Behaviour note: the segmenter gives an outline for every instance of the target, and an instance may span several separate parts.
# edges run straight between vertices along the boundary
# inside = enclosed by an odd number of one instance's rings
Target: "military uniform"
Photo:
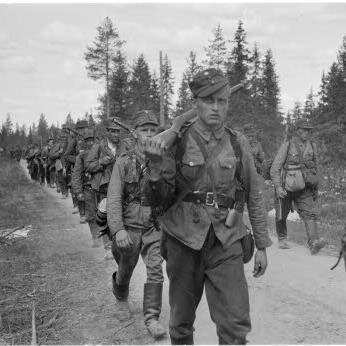
[[[254,160],[255,167],[257,171],[258,174],[263,175],[264,167],[263,168],[265,157],[264,152],[261,143],[258,141],[257,136],[257,132],[255,128],[252,124],[248,124],[244,126],[244,131],[249,141],[250,146],[252,155]]]
[[[49,158],[54,162],[55,168],[57,185],[58,185],[57,191],[62,193],[65,197],[67,193],[66,172],[65,173],[64,170],[63,159],[62,155],[66,149],[67,143],[67,139],[66,134],[62,132],[60,135],[59,140],[54,144],[49,153]]]
[[[97,246],[96,241],[99,233],[98,228],[95,222],[95,216],[97,204],[96,203],[96,197],[94,192],[92,188],[92,179],[90,174],[86,172],[85,165],[85,161],[88,151],[85,146],[76,157],[75,165],[72,174],[72,188],[74,193],[78,196],[79,204],[79,209],[81,217],[85,217],[85,219],[88,223],[90,230],[92,238]],[[92,130],[90,130],[85,132],[84,137],[86,139],[90,138],[94,138],[94,134]]]
[[[40,150],[38,145],[33,145],[30,149],[27,154],[26,159],[28,163],[28,170],[32,180],[39,181],[40,179],[40,165],[39,160],[40,154]]]
[[[117,158],[121,152],[121,143],[116,145],[112,143],[106,138],[97,143],[95,143],[89,151],[85,158],[85,168],[87,173],[91,175],[91,192],[93,195],[96,202],[95,211],[95,217],[97,205],[107,196],[107,191],[112,172],[113,166]],[[103,236],[102,238],[105,250],[111,250],[111,243],[107,237]],[[114,124],[111,120],[107,120],[105,123],[106,128],[119,130],[118,126]]]
[[[300,216],[304,222],[308,240],[308,247],[314,252],[314,245],[319,247],[323,241],[319,238],[316,220],[318,216],[318,212],[315,200],[317,196],[317,186],[312,186],[307,183],[304,189],[294,192],[287,191],[287,197],[279,199],[276,195],[275,203],[276,205],[276,229],[279,241],[283,241],[287,239],[287,227],[286,220],[289,213],[292,208],[292,202],[295,205]],[[270,174],[276,190],[283,185],[282,176],[287,170],[289,165],[294,166],[300,166],[304,172],[308,171],[317,176],[317,151],[315,143],[308,140],[304,141],[296,135],[290,140],[283,143],[275,157],[271,167]],[[310,129],[313,128],[303,121],[299,121],[296,128],[306,128]]]
[[[113,255],[118,265],[118,271],[113,273],[113,290],[115,297],[119,300],[127,300],[129,292],[129,284],[134,269],[138,261],[140,254],[146,266],[147,278],[144,288],[143,309],[146,324],[153,337],[161,337],[166,331],[159,325],[160,332],[153,331],[151,324],[158,322],[162,304],[162,290],[163,284],[162,259],[160,252],[161,231],[155,221],[155,217],[144,194],[144,190],[148,177],[146,173],[147,169],[143,155],[134,151],[122,154],[116,162],[113,169],[107,195],[107,219],[111,237],[115,239],[116,233],[121,230],[127,231],[133,243],[129,250],[119,249],[116,242],[114,239],[112,248]],[[154,114],[149,111],[142,111],[137,114],[135,126],[139,126],[151,123],[158,127],[157,119]]]
[[[243,267],[243,253],[241,241],[247,232],[242,220],[243,207],[246,201],[257,248],[263,249],[271,245],[267,229],[263,198],[259,187],[259,183],[249,145],[245,137],[239,133],[221,126],[213,131],[207,128],[199,118],[185,132],[173,151],[171,157],[166,157],[161,163],[149,161],[150,175],[147,192],[148,197],[154,206],[163,205],[168,209],[159,220],[163,231],[162,253],[167,262],[167,272],[170,283],[169,291],[170,313],[170,336],[173,344],[193,344],[193,327],[196,309],[202,296],[204,285],[212,320],[216,325],[220,344],[245,343],[245,338],[251,327],[249,312],[248,290]],[[220,71],[210,69],[196,75],[189,83],[194,97],[207,97],[228,85],[227,80]],[[236,210],[232,225],[226,226],[225,222],[229,210]],[[206,160],[210,161],[206,169]],[[236,156],[241,152],[241,158]],[[237,167],[242,167],[240,173]]]

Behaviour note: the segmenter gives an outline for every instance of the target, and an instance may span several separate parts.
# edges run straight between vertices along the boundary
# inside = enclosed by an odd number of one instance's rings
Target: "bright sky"
[[[96,34],[96,28],[107,15],[112,19],[119,30],[121,38],[127,41],[125,49],[128,58],[131,63],[140,53],[144,54],[152,69],[158,71],[158,58],[160,49],[167,53],[173,67],[175,80],[175,89],[179,87],[181,77],[186,65],[186,59],[191,49],[197,51],[198,61],[205,57],[203,47],[207,46],[213,28],[220,22],[227,39],[232,40],[239,19],[243,20],[250,47],[257,41],[262,51],[268,48],[272,49],[280,82],[283,112],[293,106],[294,101],[303,101],[311,86],[317,91],[320,81],[322,70],[328,70],[346,33],[346,3],[332,4],[317,3],[301,4],[278,4],[274,3],[260,4],[224,4],[143,4],[18,4],[0,4],[0,124],[4,121],[9,112],[14,122],[29,124],[38,120],[40,113],[44,113],[49,123],[63,122],[70,111],[74,119],[83,115],[86,111],[93,111],[97,104],[97,96],[103,90],[103,86],[87,77],[83,55],[87,44],[91,43]]]

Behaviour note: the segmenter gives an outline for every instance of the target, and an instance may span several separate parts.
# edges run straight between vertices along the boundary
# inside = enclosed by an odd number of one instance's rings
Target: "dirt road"
[[[29,236],[36,246],[38,259],[42,262],[39,273],[44,278],[41,282],[52,297],[52,308],[61,312],[54,328],[54,332],[42,339],[45,343],[74,344],[109,343],[143,344],[154,343],[146,331],[142,319],[142,290],[145,278],[145,269],[141,260],[135,271],[130,289],[130,303],[134,319],[128,323],[121,323],[115,318],[110,278],[115,266],[113,261],[105,261],[103,257],[104,253],[102,248],[91,248],[91,239],[87,225],[80,225],[78,215],[71,215],[72,205],[71,199],[64,200],[52,189],[45,188],[46,198],[39,202],[30,200],[37,213],[37,223],[33,225],[35,230]],[[290,250],[279,250],[275,242],[268,251],[269,265],[266,275],[258,280],[252,277],[252,263],[246,266],[250,294],[253,329],[248,338],[250,343],[261,344],[294,344],[298,343],[317,344],[346,343],[346,276],[343,265],[333,271],[329,270],[336,258],[324,255],[310,256],[306,248],[293,244]],[[195,343],[212,344],[217,343],[215,328],[211,321],[204,296],[197,312]],[[164,289],[164,299],[162,317],[163,324],[168,325],[169,312],[168,299],[168,283],[166,278]],[[159,342],[163,344],[169,344],[167,338]]]

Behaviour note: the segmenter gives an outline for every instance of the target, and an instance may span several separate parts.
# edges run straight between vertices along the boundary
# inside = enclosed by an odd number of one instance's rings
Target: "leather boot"
[[[162,300],[162,287],[163,287],[162,283],[146,283],[144,286],[143,311],[144,313],[145,324],[149,332],[153,338],[157,339],[163,337],[166,333],[165,328],[160,324],[158,320],[161,312]]]
[[[194,345],[193,333],[189,335],[182,338],[175,338],[171,336],[170,337],[172,346],[173,345]]]
[[[119,321],[125,321],[131,319],[131,315],[128,302],[129,289],[129,285],[128,284],[120,285],[116,283],[116,276],[117,272],[112,273],[112,281],[113,293],[116,299],[116,316]]]
[[[316,220],[304,220],[305,227],[307,235],[308,241],[307,243],[310,250],[311,254],[315,254],[319,252],[327,243],[324,239],[319,237],[318,230],[318,228]]]

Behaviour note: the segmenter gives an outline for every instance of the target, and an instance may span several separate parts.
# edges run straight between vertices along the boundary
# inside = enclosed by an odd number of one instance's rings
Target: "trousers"
[[[113,240],[112,249],[113,256],[118,265],[117,277],[116,279],[118,285],[128,285],[130,281],[133,271],[138,261],[140,255],[141,255],[147,271],[147,283],[163,283],[163,277],[162,264],[163,260],[160,253],[160,247],[161,231],[157,231],[153,226],[149,229],[142,229],[126,228],[132,240],[133,244],[131,248],[127,250],[119,249]]]
[[[245,343],[247,334],[251,329],[249,310],[249,303],[248,288],[244,272],[242,254],[242,249],[240,241],[234,242],[225,250],[216,237],[212,225],[205,242],[201,250],[194,250],[183,244],[178,240],[167,234],[163,246],[166,250],[166,267],[169,280],[169,294],[170,314],[169,329],[171,338],[176,340],[185,339],[192,336],[196,310],[202,296],[204,287],[212,321],[215,323],[220,344],[226,344]]]

